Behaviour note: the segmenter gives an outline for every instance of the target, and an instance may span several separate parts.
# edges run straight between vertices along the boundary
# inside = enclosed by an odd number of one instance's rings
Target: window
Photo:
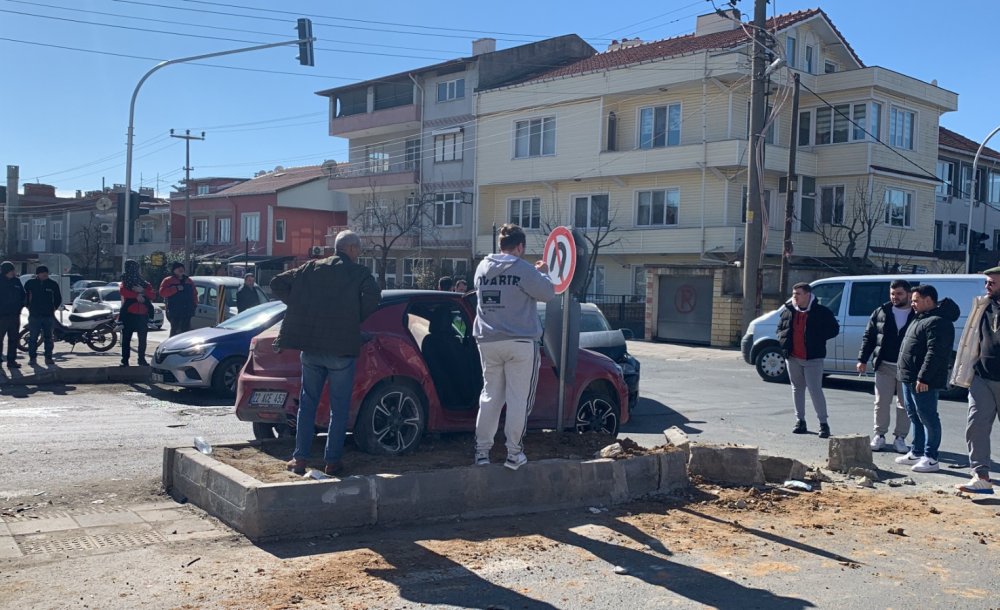
[[[871,114],[870,118],[869,131],[872,135],[876,139],[881,137],[881,127],[882,105],[878,103],[871,103]]]
[[[845,186],[833,186],[831,187],[822,187],[821,192],[821,223],[826,224],[844,224]]]
[[[844,283],[836,282],[838,283],[826,283],[813,286],[813,293],[816,297],[816,301],[828,308],[833,312],[835,316],[839,316],[844,287]],[[887,293],[887,291],[883,291],[883,295]],[[871,310],[868,313],[870,316]]]
[[[460,160],[463,158],[464,136],[463,132],[459,131],[457,132],[438,135],[434,137],[434,158],[435,162]]]
[[[208,240],[208,219],[194,219],[194,241],[197,243],[206,243]]]
[[[638,296],[643,302],[645,301],[647,280],[645,267],[641,266],[634,266],[632,270],[633,274],[633,295]]]
[[[854,104],[852,109],[853,113],[852,117],[853,121],[852,128],[852,139],[856,141],[866,140],[866,135],[865,131],[866,127],[866,123],[867,105],[862,103],[860,104]]]
[[[805,71],[810,74],[814,74],[814,47],[810,45],[805,45]]]
[[[443,102],[463,98],[465,85],[464,78],[452,80],[438,83],[437,88],[437,102]]]
[[[50,238],[53,240],[61,240],[63,236],[63,220],[54,220],[52,222]]]
[[[871,315],[874,310],[882,305],[885,300],[885,296],[889,291],[890,282],[861,282],[857,281],[852,283],[851,293],[849,301],[849,316],[862,316],[867,317]]]
[[[805,111],[799,113],[798,138],[798,146],[808,146],[810,143],[812,111]]]
[[[988,173],[988,189],[986,201],[989,203],[1000,203],[1000,172],[990,171]],[[980,174],[987,174],[986,170],[981,170]]]
[[[416,170],[419,165],[421,154],[421,140],[417,138],[406,140],[405,147],[405,154],[404,159],[405,165],[405,169],[410,170]]]
[[[407,80],[402,82],[376,84],[373,88],[374,99],[373,104],[374,110],[378,110],[407,105],[414,104],[414,86],[411,81]]]
[[[661,190],[641,191],[637,193],[636,226],[669,226],[678,224],[679,190],[675,188]]]
[[[948,223],[948,235],[957,235],[957,223],[953,221],[952,221]]]
[[[381,228],[388,214],[388,209],[383,205],[367,202],[365,207],[362,225],[364,230],[369,231]],[[409,213],[409,209],[406,211]]]
[[[829,108],[821,108],[816,110],[816,123],[814,137],[814,142],[818,145],[832,143],[832,135],[831,131],[832,121],[832,110]]]
[[[934,242],[934,246],[935,250],[941,250],[943,241],[943,226],[941,221],[935,221]]]
[[[396,287],[395,275],[396,273],[396,259],[390,258],[386,260],[386,281],[385,288],[391,289]],[[381,259],[377,259],[370,257],[359,257],[358,263],[368,269],[376,280],[379,280],[378,267]]]
[[[767,224],[772,227],[783,226],[783,223],[777,226],[775,222],[777,216],[772,213],[771,206],[771,190],[764,190],[761,205],[762,213],[771,221]],[[741,222],[745,224],[747,220],[748,200],[748,188],[745,184],[742,188],[741,203]]]
[[[591,228],[606,227],[610,226],[609,211],[609,197],[606,193],[601,195],[591,195],[574,197],[574,208],[575,214],[574,225],[579,228]]]
[[[461,210],[462,200],[461,193],[456,193],[440,193],[435,196],[435,226],[461,226]]]
[[[605,266],[600,264],[594,266],[594,272],[588,291],[588,296],[592,298],[597,295],[601,295],[605,294]]]
[[[366,167],[368,173],[381,173],[390,171],[389,154],[385,152],[381,146],[377,147],[366,146]]]
[[[886,189],[885,194],[886,211],[885,218],[885,224],[895,227],[907,228],[911,227],[912,209],[912,193],[905,191],[894,189]]]
[[[259,241],[260,237],[260,213],[246,213],[241,215],[242,233],[242,240]]]
[[[555,117],[547,117],[515,122],[515,149],[514,154],[515,158],[525,158],[550,155],[555,155]]]
[[[148,243],[153,241],[153,228],[154,226],[152,221],[142,221],[139,223],[138,238],[139,243]]]
[[[834,62],[828,61],[824,61],[824,74],[830,74],[838,72],[838,66]]]
[[[966,204],[971,197],[973,186],[972,168],[971,164],[966,164],[962,163],[960,171],[961,176],[960,178],[959,185],[953,185],[952,191],[954,195],[966,200]]]
[[[217,221],[217,226],[218,244],[229,244],[232,240],[232,218],[219,218]]]
[[[336,118],[366,113],[368,110],[367,106],[368,102],[368,87],[363,87],[350,91],[343,92],[337,95]]]
[[[277,242],[282,243],[286,241],[286,221],[283,219],[276,219],[274,229],[274,241]]]
[[[644,149],[678,145],[680,141],[681,115],[681,104],[673,104],[666,106],[641,108],[639,118],[639,140],[638,147]]]
[[[440,271],[442,276],[450,276],[453,280],[462,279],[471,280],[469,273],[469,263],[468,259],[463,259],[443,258],[440,262]]]
[[[208,195],[209,193],[209,185],[198,185],[197,188],[197,195]]]
[[[46,219],[33,219],[33,232],[32,232],[34,240],[46,240]]]
[[[878,136],[880,124],[881,106],[875,103],[846,103],[828,107],[817,108],[813,111],[800,111],[799,145],[809,145],[811,115],[815,114],[814,128],[812,132],[814,145],[860,141],[869,139],[866,129],[874,136]]]
[[[23,241],[29,240],[29,223],[23,222],[25,223],[20,223],[19,228],[19,239]]]
[[[913,149],[914,125],[915,113],[891,106],[889,118],[889,145],[899,148],[908,149]]]
[[[509,222],[519,225],[524,229],[540,229],[540,198],[524,198],[522,199],[513,199],[509,201]]]
[[[808,176],[802,176],[801,180],[800,203],[800,231],[805,232],[813,232],[816,222],[815,218],[816,212],[816,193],[815,178]]]
[[[786,61],[789,67],[793,68],[796,67],[797,45],[797,40],[791,36],[787,36],[786,41]]]
[[[968,225],[964,223],[959,225],[958,241],[960,246],[965,246],[968,242]]]
[[[433,260],[428,258],[405,258],[403,261],[403,269],[402,288],[412,288],[419,285],[422,279],[429,279],[429,274],[433,274]],[[436,281],[436,277],[431,279]]]
[[[947,199],[952,192],[952,187],[954,176],[954,171],[955,167],[954,163],[938,160],[936,166],[936,173],[937,177],[940,182],[935,186],[935,193],[938,199]]]

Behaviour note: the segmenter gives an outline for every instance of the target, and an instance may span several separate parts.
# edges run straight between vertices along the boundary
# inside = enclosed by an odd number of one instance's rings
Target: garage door
[[[658,314],[657,335],[659,339],[709,344],[711,340],[712,306],[712,278],[696,276],[661,276],[659,280],[658,295]]]

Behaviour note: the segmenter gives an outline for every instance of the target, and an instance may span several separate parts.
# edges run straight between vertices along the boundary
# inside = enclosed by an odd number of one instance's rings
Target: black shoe
[[[29,366],[35,367],[37,366],[37,362],[36,358],[32,357],[29,357],[28,362]]]
[[[119,367],[124,368],[129,366],[129,363],[126,361],[122,361],[121,363],[120,361]]]
[[[830,438],[830,429],[828,423],[821,423],[820,425],[819,438]]]
[[[792,433],[797,434],[807,434],[807,426],[805,420],[798,420]]]
[[[45,356],[44,361],[46,365],[54,365],[55,363],[54,359],[51,357],[46,357]]]
[[[11,361],[7,363],[8,368],[13,369],[22,367],[18,363],[14,361]]]
[[[147,361],[143,359],[142,359],[138,361],[138,366],[144,367],[148,367],[149,365]]]

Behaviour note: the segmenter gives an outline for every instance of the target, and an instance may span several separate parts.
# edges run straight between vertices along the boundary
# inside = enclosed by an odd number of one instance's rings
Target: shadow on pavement
[[[832,375],[824,377],[823,388],[840,390],[863,393],[874,396],[874,377],[869,377],[861,378],[842,375]],[[967,396],[965,390],[955,388],[939,394],[939,402],[956,403],[967,403]]]
[[[469,543],[493,542],[501,546],[507,537],[535,536],[555,541],[603,561],[607,565],[600,569],[611,575],[613,565],[624,567],[630,576],[696,603],[724,609],[766,608],[795,610],[816,607],[808,600],[779,596],[765,589],[749,587],[729,578],[674,560],[675,554],[651,533],[618,517],[627,513],[625,507],[605,514],[595,515],[566,511],[516,517],[495,517],[487,520],[425,524],[418,527],[363,531],[336,538],[258,544],[262,550],[282,559],[314,556],[366,549],[378,554],[393,569],[366,569],[368,574],[393,585],[401,598],[413,603],[454,605],[467,608],[470,600],[476,600],[474,607],[551,608],[555,606],[488,580],[468,567],[427,547],[439,547],[435,542],[452,543],[456,555],[466,555],[466,563],[488,565],[518,560],[518,555],[491,547],[480,556]],[[673,500],[643,502],[643,511],[657,513],[680,510],[693,517],[732,526],[775,543],[837,561],[860,563],[835,553],[774,534],[748,528],[698,512]],[[644,548],[636,549],[593,538],[580,531],[589,526],[608,528],[634,541]],[[555,565],[537,554],[530,565]],[[700,494],[692,502],[700,501],[710,494]]]
[[[209,389],[167,388],[152,384],[133,383],[128,386],[136,391],[155,399],[188,406],[215,407],[233,407],[235,399],[217,394]]]
[[[36,394],[50,394],[64,396],[77,389],[76,386],[61,384],[45,384],[34,386],[18,386],[10,385],[0,386],[0,395],[16,398],[27,398]]]
[[[629,422],[621,427],[620,432],[624,434],[631,433],[659,433],[672,426],[676,426],[689,435],[702,433],[702,429],[691,425],[706,423],[698,420],[690,420],[685,416],[671,407],[653,399],[641,397],[635,409],[631,412]]]

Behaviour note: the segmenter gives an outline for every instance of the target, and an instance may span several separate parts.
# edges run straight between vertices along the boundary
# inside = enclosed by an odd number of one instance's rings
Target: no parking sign
[[[574,275],[577,261],[576,243],[570,228],[563,226],[559,226],[554,229],[547,238],[543,250],[543,259],[548,266],[549,279],[553,283],[556,294],[561,294],[569,288]]]

